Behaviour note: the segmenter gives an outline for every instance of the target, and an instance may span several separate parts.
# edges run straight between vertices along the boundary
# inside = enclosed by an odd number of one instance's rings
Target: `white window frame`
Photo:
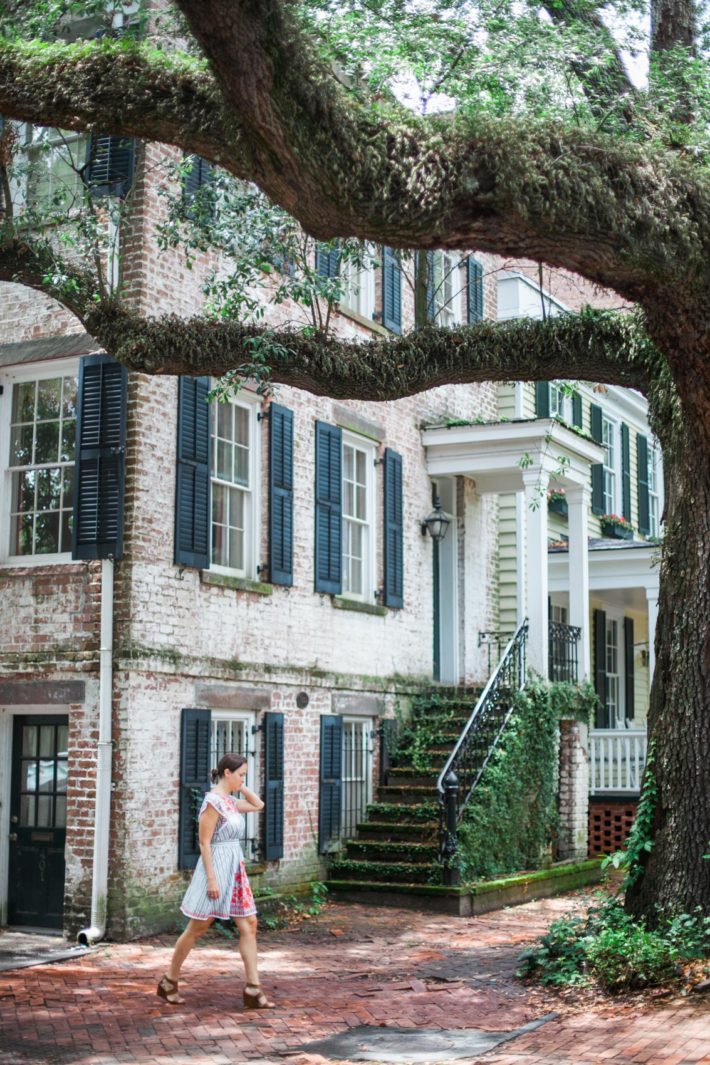
[[[603,502],[605,514],[620,514],[619,499],[620,478],[619,471],[620,453],[618,423],[602,412],[602,440],[605,450],[605,455],[603,467]],[[612,448],[611,465],[609,461],[609,444]],[[611,506],[606,505],[610,499]]]
[[[256,579],[260,548],[261,472],[261,453],[258,415],[260,408],[259,398],[240,393],[237,397],[230,398],[226,403],[245,409],[249,412],[249,488],[231,483],[231,487],[245,492],[244,567],[240,569],[220,565],[213,560],[213,496],[215,482],[230,486],[229,482],[222,482],[216,476],[216,427],[219,403],[211,403],[210,420],[210,487],[211,491],[210,512],[210,570],[215,573],[248,579]]]
[[[446,251],[435,251],[433,259],[433,276],[432,280],[434,313],[433,320],[436,324],[445,327],[451,327],[461,322],[461,302],[460,267],[461,259],[458,254]]]
[[[89,134],[81,131],[68,131],[57,128],[46,128],[23,122],[20,128],[21,145],[19,162],[25,169],[21,180],[15,182],[16,206],[20,209],[29,205],[36,206],[34,202],[30,203],[29,192],[30,168],[36,164],[40,166],[43,155],[49,166],[49,158],[52,151],[61,154],[69,154],[74,165],[79,169],[87,162],[86,154],[88,150]],[[84,159],[75,158],[75,145],[85,142]],[[70,212],[81,207],[81,203],[71,203],[67,205]],[[81,178],[77,173],[77,193],[81,192]],[[51,145],[50,151],[46,151],[42,146],[44,142]],[[40,134],[35,140],[35,132]]]
[[[216,726],[220,724],[230,725],[237,723],[243,726],[247,742],[246,751],[235,750],[234,753],[245,754],[247,761],[247,786],[259,795],[259,781],[257,775],[258,760],[257,755],[257,713],[253,711],[231,710],[212,710],[210,726],[210,752],[213,763],[210,768],[216,768],[215,751],[219,756],[230,751],[217,752]],[[246,815],[245,840],[251,840],[258,846],[258,827],[256,821],[256,814],[250,813]],[[245,852],[245,860],[251,861],[256,859],[257,854],[250,854]]]
[[[342,435],[342,472],[341,476],[342,494],[342,540],[341,544],[342,596],[361,602],[374,603],[376,595],[376,533],[377,527],[376,510],[375,462],[377,455],[377,445],[367,437],[343,430]],[[345,515],[345,447],[354,448],[365,453],[365,469],[367,479],[365,489],[366,509],[366,518],[363,522]],[[345,570],[346,524],[350,521],[358,522],[366,530],[363,540],[363,591],[359,593],[346,590]]]
[[[342,762],[341,785],[341,838],[352,838],[356,833],[356,822],[363,819],[368,804],[372,802],[373,790],[373,760],[374,718],[366,716],[342,716]],[[346,735],[348,729],[353,730],[359,725],[362,731],[363,753],[364,751],[362,776],[348,776],[353,767],[352,762],[348,766]],[[349,792],[348,785],[358,787],[362,786],[363,803],[360,815],[355,818],[355,824],[351,825],[346,824],[346,814],[349,808]]]
[[[48,380],[56,377],[79,376],[79,359],[62,359],[49,362],[28,364],[0,373],[0,384],[2,388],[0,399],[0,567],[21,567],[63,564],[72,561],[71,550],[66,552],[25,555],[10,555],[10,506],[12,495],[10,457],[10,429],[14,385],[29,381]]]
[[[550,386],[550,416],[558,418],[570,426],[572,423],[572,396],[567,394],[562,385],[552,382]]]
[[[662,477],[661,454],[660,444],[654,439],[650,439],[648,449],[648,470],[647,474],[648,480],[649,508],[649,535],[654,538],[660,537],[660,523],[662,499]]]
[[[607,699],[607,707],[609,711],[610,729],[618,729],[626,728],[625,699],[625,681],[624,632],[623,615],[615,612],[606,611],[605,634],[605,664]],[[612,710],[609,704],[610,678],[616,681],[616,694],[615,705]],[[616,655],[616,671],[612,672],[609,668],[611,653]],[[615,634],[615,646],[611,638],[612,634]]]
[[[339,308],[346,313],[350,312],[371,321],[374,317],[375,305],[375,274],[373,265],[357,268],[353,262],[341,262],[341,279],[342,287]],[[365,254],[370,255],[369,247]]]

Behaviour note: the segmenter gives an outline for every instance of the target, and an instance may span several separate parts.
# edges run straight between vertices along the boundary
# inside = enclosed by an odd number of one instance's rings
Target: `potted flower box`
[[[608,538],[614,538],[628,540],[633,538],[633,527],[629,521],[623,517],[613,514],[601,515],[600,520],[602,536]]]
[[[568,504],[565,493],[563,489],[548,490],[547,497],[548,512],[555,513],[564,516],[568,516]]]

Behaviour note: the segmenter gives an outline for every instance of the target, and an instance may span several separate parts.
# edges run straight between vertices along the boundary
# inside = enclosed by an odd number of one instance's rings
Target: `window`
[[[75,365],[67,365],[61,370],[57,368],[15,377],[5,390],[7,397],[3,453],[6,460],[3,555],[11,559],[41,556],[44,561],[58,557],[66,558],[71,551],[74,467],[75,458],[77,377]]]
[[[651,441],[648,450],[648,482],[649,504],[649,535],[657,539],[660,535],[660,518],[661,514],[660,501],[660,447],[656,441]]]
[[[341,262],[342,292],[339,303],[343,309],[352,311],[368,319],[372,319],[375,307],[375,293],[374,272],[372,268],[367,266],[359,267],[353,262]]]
[[[254,496],[258,482],[258,455],[256,445],[256,405],[247,401],[215,402],[213,411],[211,480],[212,490],[212,566],[241,576],[256,577],[257,553],[258,507]]]
[[[228,753],[242,754],[246,757],[248,770],[247,785],[258,794],[259,788],[256,772],[256,714],[248,711],[213,711],[211,718],[210,768],[216,767],[222,756]],[[249,860],[254,860],[257,856],[257,844],[258,836],[257,815],[249,813],[246,817],[246,827],[244,845],[244,856]]]
[[[368,601],[374,598],[374,488],[374,447],[359,438],[343,433],[342,471],[342,590],[343,594]]]
[[[615,618],[606,617],[606,702],[608,727],[614,728],[619,727],[619,722],[623,720],[623,708],[621,704],[622,693],[619,674],[619,623]]]
[[[457,312],[459,296],[458,257],[451,253],[445,252],[435,252],[433,256],[433,274],[432,283],[433,289],[434,321],[440,326],[453,326],[459,319]]]
[[[572,424],[572,396],[568,394],[564,387],[554,383],[550,383],[550,417],[556,417],[569,424]]]
[[[372,754],[373,730],[372,719],[360,717],[344,717],[342,727],[342,779],[341,802],[341,837],[352,838],[357,834],[357,826],[364,818],[366,808],[372,797]]]
[[[83,199],[84,188],[80,171],[87,161],[88,134],[25,125],[25,145],[27,168],[27,176],[25,200],[29,207],[48,206],[67,209]]]
[[[616,430],[615,423],[602,416],[602,442],[606,450],[606,455],[604,463],[603,497],[604,514],[612,514],[616,512],[617,484],[617,459]]]

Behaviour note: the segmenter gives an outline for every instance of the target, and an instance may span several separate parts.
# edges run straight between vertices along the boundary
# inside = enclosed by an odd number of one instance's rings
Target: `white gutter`
[[[79,932],[77,938],[80,944],[88,946],[104,937],[106,929],[111,802],[112,738],[112,697],[114,570],[113,559],[103,559],[101,565],[100,681],[99,690],[99,733],[97,749],[97,763],[91,910],[90,925]]]

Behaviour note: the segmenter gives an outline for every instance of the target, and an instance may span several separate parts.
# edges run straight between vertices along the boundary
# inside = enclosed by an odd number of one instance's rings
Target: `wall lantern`
[[[447,533],[451,520],[442,510],[439,498],[437,495],[434,500],[434,509],[426,519],[421,522],[421,531],[423,536],[428,532],[433,541],[436,543],[442,542]]]

